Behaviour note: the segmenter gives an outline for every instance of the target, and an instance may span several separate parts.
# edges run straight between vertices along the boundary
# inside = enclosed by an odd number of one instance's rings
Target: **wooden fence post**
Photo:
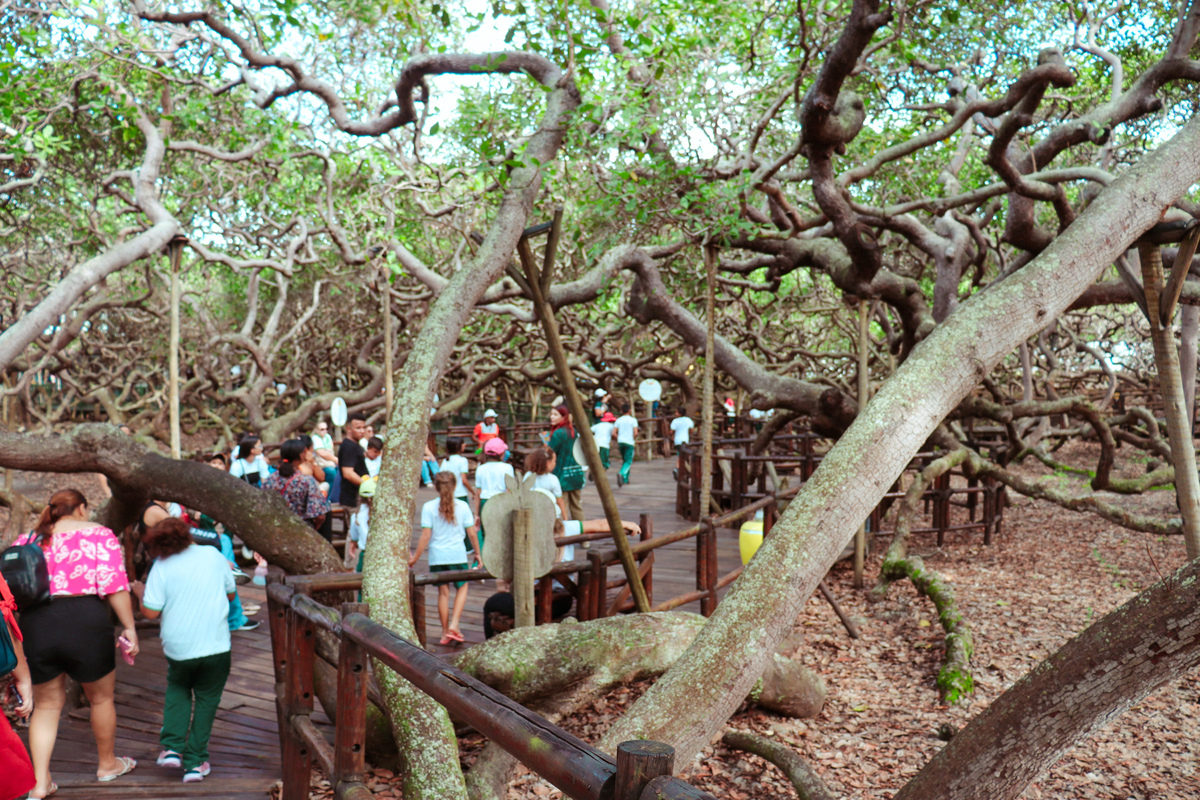
[[[289,608],[285,613],[289,656],[286,671],[282,716],[285,723],[280,729],[283,784],[280,800],[308,800],[312,760],[312,755],[293,729],[292,721],[295,717],[311,715],[313,708],[313,676],[315,652],[315,629],[313,624]]]
[[[588,556],[591,566],[591,593],[592,611],[590,619],[598,619],[607,615],[607,570],[604,564],[604,557],[599,552],[589,551]]]
[[[713,614],[716,606],[715,577],[717,557],[715,529],[711,515],[705,517],[702,523],[704,530],[697,535],[696,564],[696,589],[707,594],[700,598],[701,614],[707,617]]]
[[[535,584],[535,625],[553,623],[553,587],[554,581],[552,577],[547,576],[537,580]]]
[[[701,517],[707,513],[707,509],[702,509],[700,503],[700,494],[701,474],[702,470],[700,454],[693,452],[690,462],[691,478],[689,482],[691,503],[689,518],[698,522]]]
[[[746,490],[746,465],[742,457],[742,450],[734,450],[731,465],[731,477],[730,484],[731,499],[730,510],[735,510],[747,504],[745,496]]]
[[[337,680],[337,701],[335,726],[335,774],[329,779],[339,797],[344,784],[361,784],[365,767],[365,748],[368,680],[367,657],[362,647],[348,637],[342,635],[339,639],[339,650]],[[370,607],[364,603],[343,603],[340,610],[343,618],[353,613],[368,615]]]
[[[415,573],[409,570],[409,589],[414,629],[421,647],[425,647],[427,642],[426,623],[426,609],[425,586],[417,586]]]
[[[983,506],[984,540],[985,545],[991,545],[996,525],[997,513],[997,496],[995,479],[990,476],[985,476],[983,480],[984,492]]]
[[[268,591],[267,597],[268,613],[268,622],[271,639],[274,673],[276,684],[281,686],[285,679],[288,656],[287,644],[286,607],[277,602]],[[266,579],[267,588],[274,584],[282,584],[284,576],[282,570],[277,567],[270,567]]]
[[[645,740],[626,741],[618,745],[616,759],[616,771],[614,789],[614,800],[640,800],[643,791],[650,781],[660,776],[672,774],[675,751],[670,745],[658,742]]]
[[[639,525],[641,529],[640,541],[647,541],[653,537],[653,518],[648,514],[641,514],[639,517]],[[653,566],[647,572],[643,579],[643,583],[647,597],[653,603]],[[654,558],[653,551],[643,554],[638,558],[639,564],[639,570],[646,558]]]
[[[585,568],[577,572],[576,577],[579,589],[576,605],[576,616],[580,622],[589,621],[594,607],[592,577],[590,569]]]
[[[950,474],[946,473],[937,478],[936,483],[934,507],[937,532],[937,543],[939,547],[943,546],[946,530],[949,525],[950,515],[950,503],[952,492],[950,484]]]

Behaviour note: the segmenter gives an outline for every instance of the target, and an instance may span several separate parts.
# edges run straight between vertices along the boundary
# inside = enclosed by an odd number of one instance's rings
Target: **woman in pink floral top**
[[[34,709],[30,722],[29,742],[37,783],[29,798],[46,798],[58,788],[51,779],[49,767],[65,697],[65,674],[80,682],[91,706],[91,724],[98,750],[97,781],[110,781],[132,770],[137,763],[131,758],[114,754],[116,719],[113,697],[115,682],[115,645],[108,607],[117,615],[132,656],[139,651],[122,548],[112,531],[89,521],[87,502],[80,492],[68,488],[52,495],[33,532],[19,541],[40,543],[47,563],[51,588],[51,602],[22,611],[20,623],[33,684]]]

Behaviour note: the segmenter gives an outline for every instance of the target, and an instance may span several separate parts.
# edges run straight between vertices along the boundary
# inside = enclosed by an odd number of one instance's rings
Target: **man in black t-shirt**
[[[359,487],[368,473],[364,451],[357,441],[364,436],[366,428],[365,417],[361,414],[357,413],[349,416],[345,430],[345,437],[338,448],[338,466],[342,477],[339,502],[342,506],[353,510],[357,507],[359,499]]]

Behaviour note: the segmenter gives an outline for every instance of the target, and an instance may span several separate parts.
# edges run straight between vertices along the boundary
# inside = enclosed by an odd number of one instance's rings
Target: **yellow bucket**
[[[759,520],[750,520],[742,524],[739,530],[739,545],[741,558],[743,565],[747,564],[762,544],[763,540],[763,522]]]

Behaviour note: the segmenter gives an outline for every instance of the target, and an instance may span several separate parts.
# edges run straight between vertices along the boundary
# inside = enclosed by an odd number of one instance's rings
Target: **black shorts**
[[[79,683],[91,683],[107,675],[116,668],[114,629],[107,604],[97,596],[56,597],[49,603],[21,612],[19,623],[24,639],[23,645],[34,685],[55,679],[64,672]]]

